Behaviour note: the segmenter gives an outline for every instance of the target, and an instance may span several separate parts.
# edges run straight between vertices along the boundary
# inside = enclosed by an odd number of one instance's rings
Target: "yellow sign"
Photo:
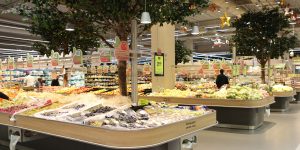
[[[164,55],[162,52],[159,56],[157,53],[155,53],[154,58],[154,72],[155,76],[164,76]]]

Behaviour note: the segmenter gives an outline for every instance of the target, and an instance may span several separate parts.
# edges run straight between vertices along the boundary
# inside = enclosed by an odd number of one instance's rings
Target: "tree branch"
[[[107,41],[102,35],[99,35],[100,39],[108,46],[111,48],[114,48],[114,46]]]

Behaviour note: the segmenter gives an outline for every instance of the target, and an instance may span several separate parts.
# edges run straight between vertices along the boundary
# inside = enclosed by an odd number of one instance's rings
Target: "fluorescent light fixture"
[[[236,8],[237,10],[240,9],[238,6]]]
[[[294,25],[297,23],[295,22],[291,22],[288,24]]]

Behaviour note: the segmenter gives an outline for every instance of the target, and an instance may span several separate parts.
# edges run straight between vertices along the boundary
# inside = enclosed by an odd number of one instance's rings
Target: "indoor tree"
[[[261,78],[263,83],[265,83],[265,66],[269,59],[281,57],[291,48],[294,48],[297,39],[288,29],[290,25],[287,17],[283,13],[279,11],[279,8],[267,9],[269,8],[264,8],[260,11],[256,12],[247,12],[244,14],[233,23],[233,27],[237,28],[236,29],[236,33],[233,37],[233,41],[236,47],[237,51],[237,55],[246,56],[255,56],[260,64],[261,66]]]
[[[49,43],[35,42],[33,46],[35,50],[39,51],[41,54],[45,54],[49,55],[51,52],[51,50],[58,51],[63,51],[66,55],[72,47],[76,47],[81,49],[85,51],[91,48],[99,46],[99,40],[98,33],[100,32],[99,28],[96,28],[89,17],[85,16],[89,14],[79,12],[69,11],[64,8],[59,9],[59,5],[61,6],[62,2],[54,0],[34,0],[30,1],[33,5],[29,3],[23,3],[18,6],[15,13],[17,13],[25,18],[30,25],[28,31],[33,34],[40,35],[43,40],[47,41]],[[71,32],[65,30],[67,23],[71,23],[75,25],[75,30]]]
[[[63,0],[65,1],[57,0],[24,0],[32,3],[37,7],[41,7],[37,11],[33,11],[32,17],[41,15],[46,8],[46,13],[50,14],[53,12],[48,12],[51,2],[55,4],[52,6],[58,6],[58,4],[62,4],[66,7],[65,12],[58,10],[60,15],[56,15],[55,17],[65,16],[60,13],[69,14],[73,15],[80,14],[85,18],[80,18],[90,23],[88,29],[92,28],[97,32],[92,32],[97,34],[100,39],[110,47],[113,48],[113,44],[109,43],[106,38],[105,34],[115,34],[123,41],[127,41],[131,33],[131,21],[141,17],[142,12],[146,11],[149,12],[152,20],[151,24],[145,25],[139,25],[140,36],[142,32],[149,30],[152,25],[167,23],[175,24],[180,23],[187,23],[186,18],[187,17],[199,12],[204,7],[208,6],[208,0],[132,0]],[[122,95],[127,95],[126,70],[127,61],[119,61],[118,64],[119,86]],[[53,29],[49,28],[45,29],[49,32],[61,32],[65,33],[64,28]],[[34,33],[43,35],[44,29],[37,25]],[[43,23],[45,18],[37,20],[37,24]],[[77,30],[77,20],[74,20],[74,23]],[[63,22],[69,22],[66,18]],[[53,7],[53,9],[57,9],[57,7]],[[72,17],[68,17],[68,19],[72,19]]]
[[[179,40],[176,40],[175,45],[175,65],[177,65],[179,63],[185,63],[189,62],[191,57],[192,57],[192,50],[187,48],[184,46],[184,42]]]

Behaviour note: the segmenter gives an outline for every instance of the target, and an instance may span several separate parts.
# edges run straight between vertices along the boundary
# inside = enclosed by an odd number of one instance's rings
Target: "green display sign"
[[[164,76],[164,55],[162,52],[161,54],[155,53],[154,56],[154,75],[157,76]]]

